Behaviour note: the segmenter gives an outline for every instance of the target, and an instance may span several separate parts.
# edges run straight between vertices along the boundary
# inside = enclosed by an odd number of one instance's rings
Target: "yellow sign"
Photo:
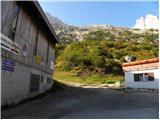
[[[36,55],[35,57],[35,61],[37,64],[41,64],[41,56],[40,55]]]

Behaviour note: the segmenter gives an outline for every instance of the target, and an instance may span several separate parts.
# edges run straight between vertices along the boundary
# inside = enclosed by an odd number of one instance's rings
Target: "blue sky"
[[[122,2],[114,1],[89,1],[91,2],[81,1],[76,2],[74,1],[67,1],[69,2],[63,1],[59,1],[61,2],[55,1],[39,1],[40,4],[43,10],[48,12],[52,15],[57,17],[64,22],[71,25],[79,25],[98,24],[105,24],[117,26],[128,27],[133,27],[136,21],[136,19],[142,16],[144,17],[148,14],[152,14],[158,16],[158,2],[154,1],[128,1],[120,1]]]

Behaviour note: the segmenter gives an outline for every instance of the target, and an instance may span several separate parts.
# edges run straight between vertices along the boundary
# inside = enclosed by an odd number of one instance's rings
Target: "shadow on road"
[[[23,101],[16,105],[8,106],[3,107],[2,112],[2,118],[19,118],[23,119],[26,118],[30,119],[37,118],[42,119],[53,118],[51,119],[59,118],[76,119],[80,118],[93,119],[95,118],[100,119],[108,119],[108,118],[112,119],[119,118],[123,119],[128,118],[132,119],[136,118],[140,119],[143,118],[147,119],[158,118],[158,108],[159,103],[158,96],[158,92],[156,91],[129,90],[125,91],[126,90],[116,90],[105,88],[86,88],[70,86],[65,84],[61,83],[55,81],[54,85],[47,92],[37,96]]]

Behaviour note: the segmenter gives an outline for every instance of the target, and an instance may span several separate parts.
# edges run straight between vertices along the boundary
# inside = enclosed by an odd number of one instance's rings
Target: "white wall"
[[[125,87],[128,88],[145,88],[154,89],[158,89],[159,87],[159,78],[160,74],[159,76],[160,72],[159,69],[156,69],[152,70],[147,70],[137,71],[133,71],[125,72]],[[147,73],[149,72],[153,72],[154,74],[154,76],[155,80],[153,81],[147,81],[143,82],[139,81],[134,81],[134,74],[139,73]]]

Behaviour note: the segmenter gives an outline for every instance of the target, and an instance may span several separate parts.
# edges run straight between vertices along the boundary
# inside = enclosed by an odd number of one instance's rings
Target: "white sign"
[[[22,55],[25,56],[26,56],[27,52],[28,44],[26,42],[23,46],[22,51]]]
[[[53,70],[54,70],[54,62],[52,60],[50,64],[50,69]]]
[[[1,41],[1,48],[11,52],[15,54],[18,54],[19,52],[19,48],[18,44],[13,41],[3,34],[0,33]]]

